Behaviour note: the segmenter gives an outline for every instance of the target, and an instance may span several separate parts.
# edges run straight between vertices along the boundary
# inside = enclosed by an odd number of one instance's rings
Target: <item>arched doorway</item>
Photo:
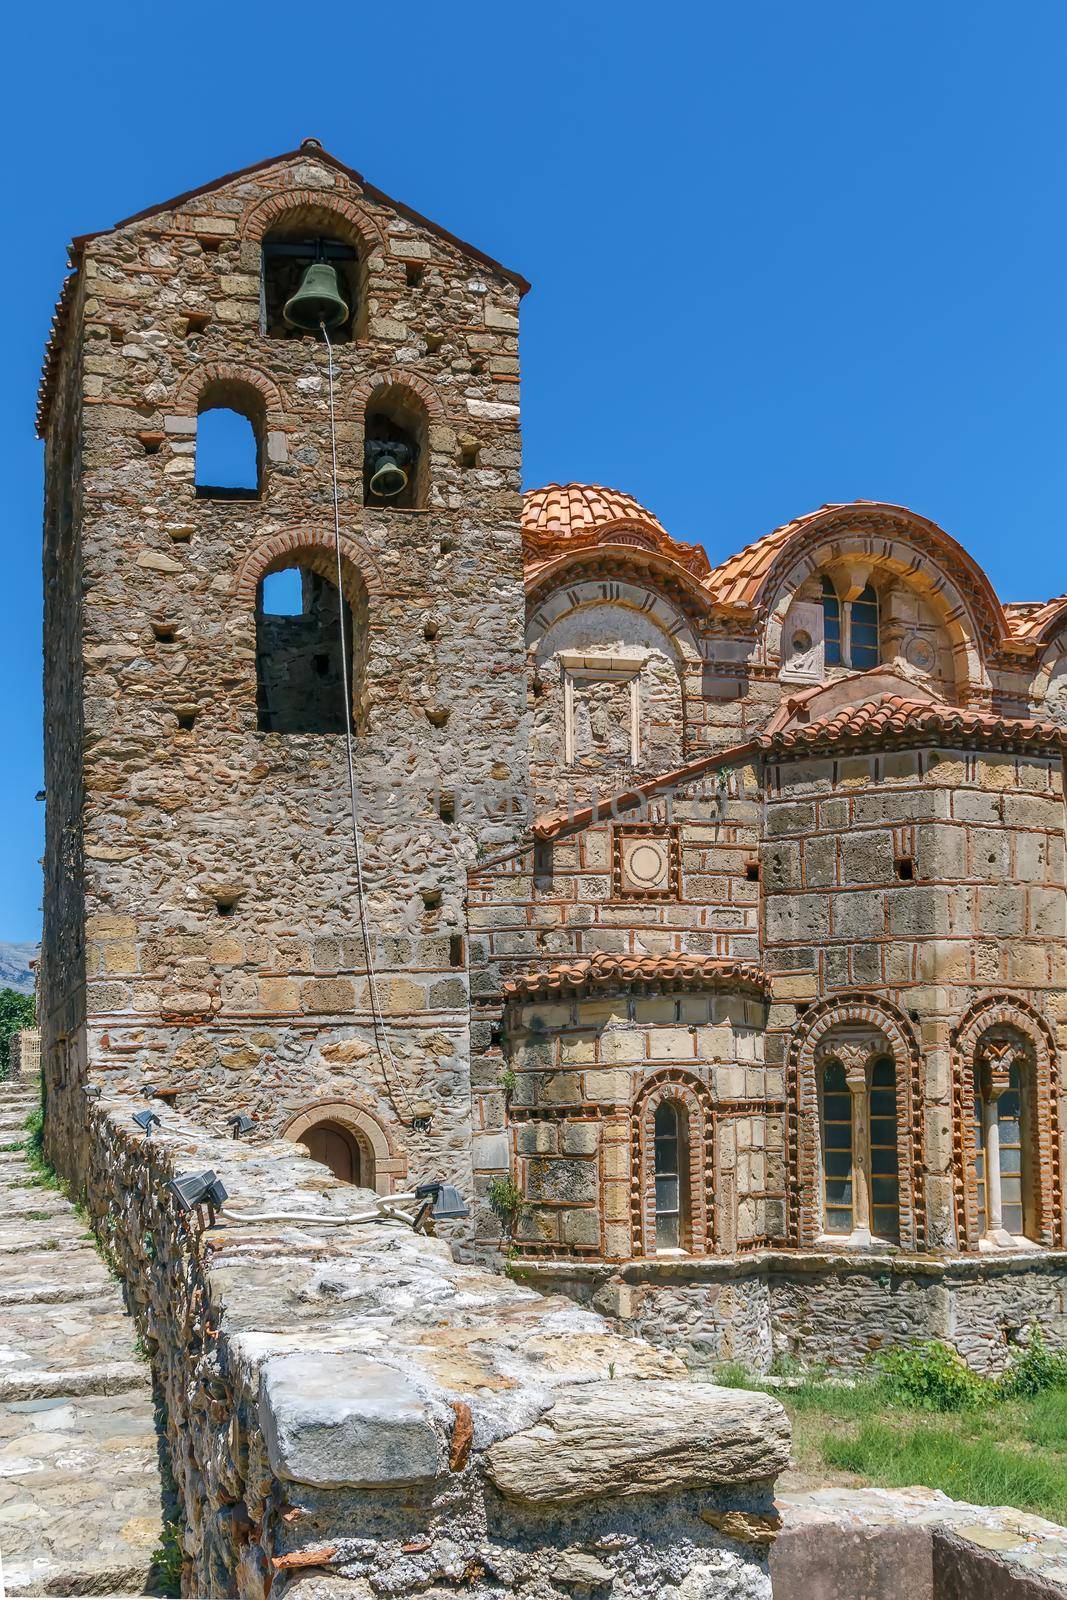
[[[314,1124],[299,1135],[298,1141],[313,1159],[323,1164],[340,1180],[362,1187],[374,1188],[373,1159],[351,1132],[335,1121],[324,1120]]]

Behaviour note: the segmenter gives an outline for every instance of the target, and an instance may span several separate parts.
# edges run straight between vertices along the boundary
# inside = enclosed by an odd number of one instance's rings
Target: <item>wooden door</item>
[[[350,1135],[336,1124],[324,1122],[314,1126],[301,1135],[300,1141],[313,1159],[325,1165],[339,1179],[350,1184],[359,1184],[360,1176],[358,1148]]]

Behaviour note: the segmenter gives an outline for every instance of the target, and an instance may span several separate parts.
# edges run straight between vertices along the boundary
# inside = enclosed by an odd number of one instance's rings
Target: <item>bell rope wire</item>
[[[392,1107],[402,1122],[414,1122],[414,1109],[394,1059],[389,1038],[379,1009],[376,979],[373,966],[368,913],[366,903],[362,846],[355,770],[347,643],[345,636],[344,598],[341,545],[332,345],[325,320],[320,325],[327,349],[332,471],[332,492],[342,678],[351,823],[355,861],[360,930],[366,968],[374,1038],[386,1088]],[[400,1109],[391,1079],[399,1084],[406,1111]]]

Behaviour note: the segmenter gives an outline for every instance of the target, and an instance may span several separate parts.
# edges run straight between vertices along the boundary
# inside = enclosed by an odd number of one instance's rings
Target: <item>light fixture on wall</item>
[[[417,1186],[414,1192],[416,1199],[423,1202],[412,1226],[418,1231],[428,1212],[434,1221],[466,1218],[471,1214],[458,1188],[437,1179]]]
[[[133,1114],[133,1121],[144,1133],[147,1137],[151,1138],[153,1126],[161,1127],[161,1120],[157,1114],[150,1110],[144,1110]]]
[[[213,1170],[206,1170],[170,1180],[167,1185],[168,1192],[172,1194],[183,1212],[190,1212],[200,1205],[207,1205],[213,1223],[216,1211],[221,1209],[229,1194]]]
[[[232,1136],[235,1140],[239,1139],[242,1135],[252,1131],[254,1127],[254,1120],[245,1113],[236,1113],[227,1119],[227,1125],[232,1129]]]

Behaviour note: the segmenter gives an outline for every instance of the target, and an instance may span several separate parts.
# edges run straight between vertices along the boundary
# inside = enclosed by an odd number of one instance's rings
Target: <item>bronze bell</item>
[[[283,317],[288,326],[315,333],[324,325],[328,329],[338,328],[348,320],[350,308],[341,294],[335,268],[326,262],[315,262],[306,268],[299,286],[284,306]]]
[[[410,446],[400,441],[372,440],[365,444],[365,458],[367,466],[373,470],[368,489],[372,494],[383,499],[394,498],[403,492],[409,482],[409,475],[406,469],[411,463],[413,452]]]

